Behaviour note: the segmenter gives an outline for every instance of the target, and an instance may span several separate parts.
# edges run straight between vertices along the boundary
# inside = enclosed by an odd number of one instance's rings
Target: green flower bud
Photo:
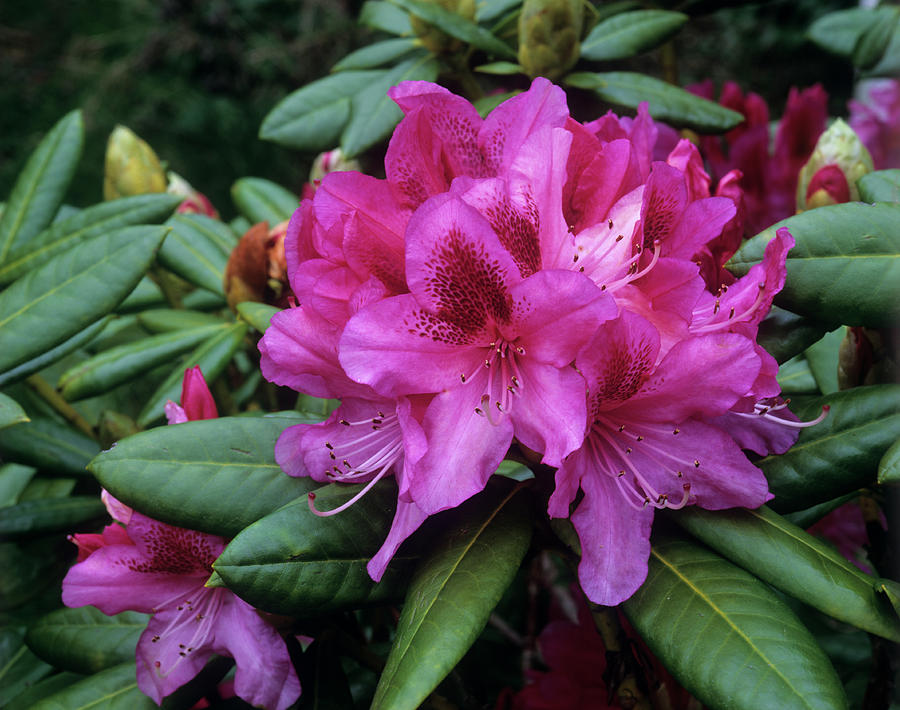
[[[150,146],[129,129],[123,126],[117,126],[110,135],[107,145],[103,191],[105,201],[122,197],[150,193],[159,193],[167,191],[167,181],[165,172],[158,158]]]
[[[525,0],[519,19],[519,43],[518,60],[525,73],[531,77],[542,76],[554,81],[566,74],[578,60],[583,20],[582,0]]]
[[[798,211],[825,205],[860,200],[856,183],[861,177],[875,169],[869,152],[852,128],[841,119],[837,119],[820,137],[812,155],[799,173],[796,197]]]
[[[434,54],[444,54],[458,51],[464,45],[461,41],[448,35],[438,28],[416,16],[411,14],[410,21],[412,28],[422,45]],[[422,0],[429,4],[435,4],[468,20],[475,20],[475,0]]]

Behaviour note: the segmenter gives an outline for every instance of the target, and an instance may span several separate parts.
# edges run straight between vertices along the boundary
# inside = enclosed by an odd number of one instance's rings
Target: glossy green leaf
[[[877,479],[879,484],[895,484],[900,482],[900,437],[888,448],[879,462]]]
[[[853,491],[828,501],[811,506],[807,508],[789,513],[783,517],[795,525],[804,529],[808,528],[823,518],[829,513],[846,503],[857,500],[860,496],[859,491]]]
[[[29,710],[38,701],[63,690],[83,679],[83,675],[67,672],[62,672],[46,677],[30,686],[21,692],[8,704],[3,705],[4,710]]]
[[[895,25],[894,31],[883,55],[876,65],[863,73],[866,78],[883,77],[894,79],[900,74],[900,25]]]
[[[0,508],[13,505],[18,501],[20,496],[27,486],[37,470],[32,467],[11,463],[6,464],[0,464]]]
[[[32,710],[157,710],[157,705],[137,688],[135,661],[125,663],[109,668],[78,682],[66,689],[40,701],[33,706]]]
[[[886,18],[887,13],[861,8],[853,8],[824,14],[812,23],[807,32],[808,38],[826,51],[848,57],[852,54],[859,39],[868,29]]]
[[[0,449],[3,453],[4,460],[30,465],[57,474],[67,474],[86,475],[86,466],[99,451],[99,445],[92,439],[69,427],[47,418],[35,417],[32,421],[14,426],[0,431]]]
[[[830,546],[763,506],[756,510],[737,509],[713,512],[691,507],[673,514],[671,518],[693,535],[723,556],[776,588],[837,619],[896,642],[900,640],[900,618],[883,598],[876,593],[876,579],[862,572]]]
[[[780,512],[799,510],[830,499],[872,483],[875,479],[879,460],[900,435],[900,384],[860,387],[807,401],[800,405],[795,402],[790,408],[803,420],[811,420],[820,413],[822,405],[830,405],[830,411],[823,422],[802,430],[796,444],[784,454],[764,457],[756,463],[765,473],[775,497],[770,506]]]
[[[14,539],[24,537],[31,537],[41,534],[71,531],[92,520],[102,518],[105,512],[105,508],[101,500],[96,496],[74,496],[65,498],[54,498],[26,501],[0,509],[0,539]]]
[[[720,133],[735,127],[744,120],[741,114],[694,95],[682,89],[655,78],[632,72],[582,73],[570,74],[564,82],[573,87],[591,90],[603,100],[636,109],[642,101],[648,102],[650,113],[654,119],[664,121],[678,127],[690,128],[705,133]]]
[[[233,326],[221,323],[197,328],[180,330],[149,337],[142,340],[106,350],[64,372],[57,383],[57,387],[65,399],[72,401],[107,392],[121,384],[141,377],[156,366],[172,361],[176,356],[193,348]]]
[[[112,616],[105,615],[93,606],[77,608],[66,608],[55,611],[41,618],[29,628],[26,639],[29,648],[43,660],[61,669],[86,674],[92,674],[134,659],[137,641],[150,619],[150,615],[129,611]]]
[[[376,486],[349,508],[331,517],[320,517],[310,512],[306,494],[261,519],[238,534],[214,564],[214,568],[229,587],[254,606],[271,612],[307,617],[331,611],[402,599],[408,573],[409,557],[397,554],[378,585],[369,578],[366,565],[382,544],[391,525],[396,501],[396,487],[388,481]],[[363,487],[332,485],[316,490],[316,507],[320,510],[331,510],[351,499]],[[310,479],[301,479],[309,491],[320,485]]]
[[[515,60],[517,55],[512,48],[489,31],[484,28],[437,3],[429,3],[422,0],[390,0],[395,4],[403,8],[415,16],[441,30],[447,34],[482,50],[490,55]]]
[[[41,539],[27,542],[0,542],[0,569],[4,570],[0,578],[0,611],[7,611],[19,607],[26,602],[33,599],[49,586],[59,583],[54,574],[54,567],[58,568],[63,557],[61,545],[69,545],[64,539],[54,540]]]
[[[522,67],[517,63],[506,61],[497,61],[475,67],[475,71],[486,74],[497,75],[513,75],[523,73]]]
[[[521,92],[515,91],[503,93],[487,95],[473,102],[473,105],[481,117],[484,118],[500,104]]]
[[[248,322],[252,327],[260,333],[264,333],[269,326],[272,315],[280,310],[267,304],[249,301],[237,304],[237,310],[241,318]]]
[[[178,309],[169,309],[161,308],[144,311],[137,314],[137,320],[144,328],[152,333],[169,333],[174,331],[194,329],[212,325],[220,325],[224,322],[221,317],[197,311]]]
[[[341,133],[350,117],[351,99],[383,72],[377,71],[347,71],[317,80],[291,93],[276,105],[265,118],[259,132],[260,138],[284,146],[301,150],[318,151],[329,149],[338,143]]]
[[[136,420],[140,426],[144,427],[163,417],[166,401],[179,401],[185,369],[199,365],[207,383],[212,383],[223,371],[241,345],[249,327],[244,323],[238,322],[223,326],[190,354],[184,362],[174,369],[149,399]]]
[[[677,681],[708,707],[735,710],[758,710],[765,707],[783,710],[842,710],[848,706],[841,684],[825,653],[788,607],[762,582],[703,547],[678,539],[656,539],[652,547],[647,580],[622,607],[631,623]]]
[[[40,267],[29,272],[0,294],[0,331],[5,345],[0,351],[0,372],[11,369],[64,342],[115,308],[135,286],[148,267],[167,230],[162,227],[129,227],[100,236],[56,256]]]
[[[409,36],[413,33],[408,14],[391,3],[378,0],[369,0],[363,4],[359,16],[359,23],[363,25],[395,35]]]
[[[95,458],[89,467],[103,485],[116,497],[155,518],[171,524],[230,537],[260,518],[310,490],[311,483],[305,479],[295,479],[284,474],[274,461],[274,444],[282,430],[305,419],[276,417],[225,418],[192,422],[149,430],[125,439]]]
[[[83,330],[62,343],[27,361],[7,371],[0,374],[0,387],[16,382],[26,378],[33,373],[38,372],[58,361],[77,350],[88,345],[103,332],[106,327],[113,319],[113,315],[108,315],[88,326]]]
[[[42,500],[52,498],[66,498],[71,494],[77,481],[75,478],[60,478],[56,477],[50,478],[39,475],[31,479],[28,484],[20,496],[19,502],[23,502],[35,500]]]
[[[371,78],[367,84],[352,96],[350,120],[341,134],[340,143],[342,150],[347,157],[354,157],[388,136],[402,117],[402,112],[395,102],[387,95],[388,89],[405,80],[433,81],[437,78],[439,66],[436,60],[428,54],[411,58],[388,70],[381,72]]]
[[[514,489],[498,499],[490,492],[481,494],[468,505],[462,505],[460,523],[449,529],[414,572],[398,625],[396,637],[372,703],[372,710],[415,710],[460,660],[483,629],[489,616],[514,576],[529,545],[532,529],[526,498]]]
[[[773,305],[769,313],[761,323],[756,341],[780,363],[784,362],[801,353],[809,346],[816,342],[828,331],[829,327],[816,321],[808,319]]]
[[[232,198],[238,210],[253,223],[267,221],[271,228],[283,221],[288,220],[299,205],[300,200],[296,195],[274,182],[262,178],[246,177],[238,180],[232,185],[231,192]]]
[[[779,366],[777,381],[784,397],[790,394],[820,394],[818,385],[810,369],[809,364],[803,356],[798,356]]]
[[[878,171],[865,175],[857,181],[857,185],[862,201],[871,203],[878,202],[900,203],[900,169],[891,169]]]
[[[116,309],[116,313],[131,313],[144,310],[146,308],[165,305],[166,300],[162,292],[159,287],[151,278],[144,276],[121,304]]]
[[[31,652],[24,643],[24,629],[16,628],[2,628],[0,632],[0,706],[5,707],[9,702],[30,685],[52,672],[52,667],[41,660]]]
[[[332,67],[332,73],[350,70],[370,69],[379,67],[392,62],[401,58],[418,47],[418,43],[413,38],[396,38],[373,43],[348,54]]]
[[[4,394],[0,393],[0,429],[29,421],[29,418],[20,405],[12,398]]]
[[[805,350],[804,356],[821,393],[828,394],[838,391],[838,359],[840,346],[845,337],[846,329],[841,327],[827,334],[818,341]]]
[[[76,110],[66,115],[51,129],[31,155],[11,191],[0,219],[0,264],[5,263],[10,252],[19,249],[51,223],[62,201],[80,158],[83,144],[84,128],[81,112]]]
[[[881,10],[890,10],[890,12],[879,13],[882,17],[875,23],[864,30],[857,40],[853,48],[852,59],[853,63],[857,68],[865,70],[873,67],[881,60],[889,45],[900,20],[900,13],[897,9],[884,6]]]
[[[591,60],[613,60],[626,58],[657,47],[676,34],[689,18],[682,13],[662,10],[639,10],[615,15],[595,25],[591,31],[581,44],[581,57]]]
[[[896,228],[900,219],[900,205],[880,203],[874,205],[848,203],[812,209],[777,223],[744,243],[728,264],[729,269],[740,276],[761,260],[767,243],[773,238],[778,228],[788,227],[797,244],[787,255],[787,279],[784,289],[775,297],[778,304],[798,314],[827,320],[833,325],[890,326],[900,318],[900,231]]]
[[[225,299],[222,295],[203,289],[195,289],[186,295],[182,300],[182,304],[184,308],[202,311],[211,310],[219,310],[227,305]]]
[[[228,226],[217,220],[198,214],[187,214],[174,216],[167,223],[172,229],[159,252],[159,260],[162,265],[191,283],[224,296],[224,272],[228,257],[237,242],[237,238]]]

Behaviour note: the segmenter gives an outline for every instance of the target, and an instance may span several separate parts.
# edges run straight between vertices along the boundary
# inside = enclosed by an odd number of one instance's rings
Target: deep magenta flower
[[[857,91],[857,98],[849,102],[850,116],[848,122],[870,152],[876,169],[897,168],[900,164],[900,79],[878,79],[861,82]]]

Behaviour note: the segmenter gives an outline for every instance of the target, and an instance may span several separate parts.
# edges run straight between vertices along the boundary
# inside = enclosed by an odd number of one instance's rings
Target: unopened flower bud
[[[267,222],[258,223],[245,233],[231,254],[226,266],[224,283],[227,302],[232,309],[236,309],[237,304],[246,301],[263,302],[283,308],[287,306],[291,292],[288,281],[284,242],[289,221],[283,221],[270,230]]]
[[[519,18],[519,43],[518,60],[525,73],[532,77],[543,76],[555,81],[566,73],[578,61],[583,20],[582,0],[525,0]]]
[[[175,173],[169,171],[167,193],[185,197],[175,212],[201,214],[219,220],[219,214],[208,198],[202,193],[198,191],[182,177]]]
[[[871,155],[855,132],[842,119],[837,119],[820,137],[811,156],[799,173],[796,198],[798,211],[831,204],[837,204],[860,199],[856,183],[861,177],[874,170]]]
[[[110,135],[108,140],[105,161],[105,170],[103,192],[105,201],[135,195],[165,192],[167,187],[165,172],[158,158],[150,146],[129,129],[123,126],[117,126]]]
[[[425,48],[435,54],[450,53],[457,51],[463,46],[461,41],[448,35],[436,27],[416,16],[411,14],[410,23],[414,33]],[[475,20],[475,0],[422,0],[427,4],[435,4],[468,20]]]
[[[359,171],[363,168],[357,160],[346,158],[339,147],[319,154],[315,160],[310,171],[308,183],[304,185],[302,197],[311,199],[324,176],[332,172],[351,171]]]

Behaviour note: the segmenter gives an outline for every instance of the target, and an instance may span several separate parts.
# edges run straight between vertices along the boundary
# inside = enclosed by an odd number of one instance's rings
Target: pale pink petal
[[[303,438],[314,425],[304,423],[288,427],[280,434],[276,442],[274,451],[277,464],[288,475],[295,477],[304,477],[312,475],[304,461],[304,451],[302,447]]]
[[[125,505],[115,498],[104,488],[101,492],[101,499],[110,515],[114,520],[126,526],[129,522],[133,513],[133,509]]]
[[[164,411],[169,425],[185,423],[185,422],[189,421],[188,417],[184,409],[172,400],[168,400],[164,406]]]
[[[703,166],[703,160],[697,147],[690,141],[686,139],[681,139],[669,154],[666,162],[686,174],[688,189],[688,199],[693,201],[710,196],[710,178]]]

